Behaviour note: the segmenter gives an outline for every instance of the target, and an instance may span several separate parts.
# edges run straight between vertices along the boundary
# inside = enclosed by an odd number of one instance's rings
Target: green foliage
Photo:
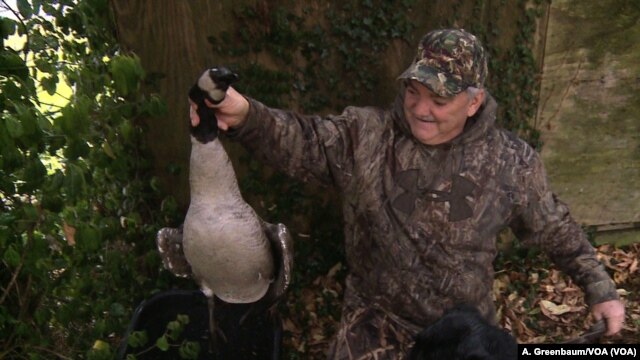
[[[215,53],[223,57],[235,60],[236,68],[244,80],[237,84],[238,88],[272,106],[285,106],[294,102],[302,111],[313,112],[329,109],[335,111],[356,103],[366,104],[380,80],[377,69],[381,66],[384,52],[392,41],[398,39],[406,40],[415,26],[408,20],[407,13],[415,1],[391,1],[333,2],[324,11],[305,4],[297,10],[285,5],[269,5],[267,9],[257,6],[247,5],[239,6],[235,11],[236,32],[225,32],[209,38]],[[266,59],[275,62],[277,70],[265,67],[255,59]]]
[[[173,221],[174,213],[161,211],[161,195],[151,187],[149,166],[138,123],[142,117],[162,114],[164,105],[158,97],[144,97],[139,90],[145,74],[137,57],[120,52],[112,32],[107,0],[59,1],[19,0],[14,11],[18,19],[0,18],[0,30],[3,46],[0,55],[0,270],[0,358],[9,359],[66,357],[100,359],[112,358],[113,334],[121,334],[136,303],[155,289],[166,286],[168,279],[158,275],[159,259],[152,246],[157,222]],[[23,38],[8,40],[13,33]]]
[[[475,18],[470,19],[470,27],[476,35],[480,37],[487,46],[489,54],[489,77],[487,81],[487,86],[498,102],[499,106],[497,118],[500,125],[515,132],[535,148],[539,150],[542,146],[539,130],[533,126],[538,105],[540,81],[540,71],[532,50],[534,46],[534,36],[537,27],[536,23],[542,14],[543,0],[519,0],[513,2],[517,19],[512,47],[503,48],[489,45],[500,42],[500,36],[504,37],[507,29],[501,29],[498,25],[502,19],[496,18],[484,23]],[[481,6],[482,1],[476,1],[475,6]]]
[[[127,354],[126,360],[134,360],[139,356],[153,349],[157,349],[163,352],[167,352],[172,348],[177,348],[180,359],[197,359],[201,350],[199,342],[186,340],[182,337],[185,327],[190,321],[188,315],[178,314],[176,319],[167,323],[165,331],[161,336],[156,339],[149,339],[146,331],[135,331],[130,334],[128,338],[128,347],[136,353]],[[90,353],[95,353],[104,352],[107,350],[100,350],[96,351],[95,346]]]

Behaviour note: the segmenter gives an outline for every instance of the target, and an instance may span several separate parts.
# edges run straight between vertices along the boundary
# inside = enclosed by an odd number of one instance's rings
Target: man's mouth
[[[415,119],[420,122],[429,123],[434,123],[436,122],[434,118],[432,117],[422,117],[414,116],[414,120]]]

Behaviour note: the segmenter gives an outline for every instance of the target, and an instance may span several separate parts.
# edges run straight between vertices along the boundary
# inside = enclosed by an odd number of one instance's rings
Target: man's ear
[[[484,89],[479,89],[471,100],[467,113],[467,117],[471,117],[475,115],[478,110],[482,105],[484,102],[485,97],[485,93]]]

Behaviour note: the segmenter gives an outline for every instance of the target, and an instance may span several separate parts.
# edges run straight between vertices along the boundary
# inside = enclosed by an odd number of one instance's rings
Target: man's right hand
[[[242,125],[246,119],[249,109],[249,104],[246,98],[230,86],[223,101],[216,105],[210,103],[209,101],[205,100],[205,103],[211,108],[215,109],[218,124],[218,128],[224,131],[228,130],[229,128],[238,127]],[[200,121],[197,111],[197,105],[190,100],[190,117],[192,126],[197,126]]]

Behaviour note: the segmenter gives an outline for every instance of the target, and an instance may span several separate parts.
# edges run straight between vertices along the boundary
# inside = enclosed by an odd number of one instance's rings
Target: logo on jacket
[[[473,210],[466,199],[477,187],[475,183],[459,175],[453,175],[451,181],[452,181],[451,188],[449,192],[418,187],[419,170],[414,169],[399,172],[396,177],[397,183],[405,192],[397,196],[393,201],[392,206],[410,216],[415,209],[416,202],[418,198],[431,201],[440,202],[449,202],[450,207],[449,214],[449,221],[458,221],[466,219],[473,215]]]

